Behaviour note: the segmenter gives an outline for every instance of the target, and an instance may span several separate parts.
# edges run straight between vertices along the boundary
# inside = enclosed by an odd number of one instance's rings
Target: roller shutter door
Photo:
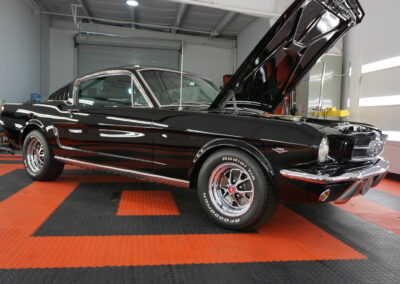
[[[179,69],[179,63],[180,55],[178,50],[170,49],[164,49],[141,47],[136,47],[95,44],[78,44],[78,65],[77,71],[79,76],[105,69],[114,67],[118,67],[132,65],[137,65],[178,69]]]

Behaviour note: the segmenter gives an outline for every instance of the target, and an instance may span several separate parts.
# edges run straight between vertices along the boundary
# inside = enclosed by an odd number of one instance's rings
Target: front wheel
[[[229,229],[250,229],[255,228],[263,224],[273,216],[278,204],[278,200],[273,192],[267,176],[255,160],[248,155],[240,151],[234,150],[222,150],[211,155],[204,163],[199,173],[198,184],[198,194],[202,207],[206,213],[213,221],[219,225]]]
[[[39,181],[48,181],[56,179],[62,172],[64,168],[64,164],[61,163],[56,160],[55,159],[48,142],[44,135],[38,130],[34,130],[27,135],[24,141],[23,148],[23,153],[24,163],[25,169],[32,179]]]

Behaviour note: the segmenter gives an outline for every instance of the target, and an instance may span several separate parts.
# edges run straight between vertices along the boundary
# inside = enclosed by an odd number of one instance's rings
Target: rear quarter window
[[[49,96],[47,99],[47,101],[68,101],[70,97],[69,94],[70,94],[70,90],[71,84],[68,84],[50,95]]]

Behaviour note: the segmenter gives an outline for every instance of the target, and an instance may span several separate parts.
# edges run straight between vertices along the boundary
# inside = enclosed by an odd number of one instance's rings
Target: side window
[[[135,107],[147,107],[148,105],[148,104],[142,93],[140,92],[135,83],[133,83],[133,87],[131,91],[131,93],[133,96],[133,102]]]
[[[79,106],[87,106],[110,107],[132,107],[132,90],[131,77],[126,75],[117,75],[115,76],[101,77],[93,79],[88,80],[81,83],[78,90]]]

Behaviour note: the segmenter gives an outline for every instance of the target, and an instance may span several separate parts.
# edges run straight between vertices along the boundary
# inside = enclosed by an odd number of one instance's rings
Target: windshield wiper
[[[262,111],[256,110],[251,109],[242,107],[237,107],[237,111],[240,112],[240,111],[250,113],[259,115],[263,113]],[[235,108],[225,108],[228,109],[233,109],[235,112]]]
[[[208,106],[211,104],[208,102],[183,102],[182,104],[183,106],[192,105],[201,105]],[[162,105],[162,107],[176,106],[180,106],[180,104],[170,104],[166,105]]]

